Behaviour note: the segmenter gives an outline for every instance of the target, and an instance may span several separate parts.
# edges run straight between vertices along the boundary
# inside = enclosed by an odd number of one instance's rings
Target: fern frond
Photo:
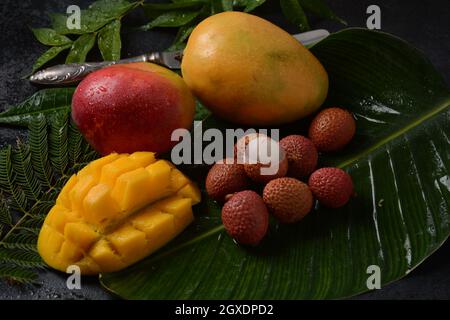
[[[0,249],[0,261],[6,263],[28,268],[41,268],[45,266],[45,265],[38,253],[34,251],[25,250],[21,249],[9,249],[4,247]]]
[[[6,278],[19,283],[26,284],[32,284],[37,283],[37,273],[30,270],[19,267],[15,265],[8,264],[4,263],[6,264],[0,264],[0,278]]]
[[[7,146],[7,147],[0,151],[0,188],[9,196],[10,204],[13,208],[22,211],[26,211],[27,203],[25,194],[18,184],[16,182],[16,173],[13,171],[11,157],[12,150],[11,146]]]
[[[17,232],[21,232],[23,231],[31,233],[36,235],[36,236],[38,235],[40,231],[40,227],[30,226],[30,227],[22,225],[15,228],[16,233]]]
[[[36,201],[40,199],[41,193],[41,187],[39,181],[34,173],[31,163],[31,157],[29,145],[24,143],[20,140],[18,140],[16,150],[13,151],[12,156],[12,161],[13,169],[16,173],[16,179],[17,183],[21,188],[24,192],[29,201]]]
[[[33,218],[41,218],[45,217],[50,210],[54,205],[55,203],[54,199],[52,200],[42,200],[36,203],[35,204],[29,211],[30,216]]]
[[[66,113],[55,116],[53,120],[50,124],[49,141],[49,149],[50,161],[53,167],[60,176],[64,175],[64,174],[69,163],[68,138],[68,122],[69,114]]]
[[[35,233],[27,232],[19,232],[21,233],[16,233],[10,236],[7,240],[2,243],[3,247],[11,249],[19,249],[33,251],[37,252],[36,246],[37,240],[37,236]]]
[[[48,145],[48,135],[47,130],[48,130],[46,118],[41,114],[31,121],[29,128],[29,142],[31,154],[31,160],[32,166],[35,172],[37,177],[41,183],[44,188],[52,188],[53,176],[49,160]]]
[[[74,173],[78,171],[88,163],[98,158],[98,153],[92,149],[90,145],[86,141],[78,130],[74,122],[69,119],[69,135],[68,139],[69,147],[69,159],[72,167],[69,173]]]
[[[14,281],[24,283],[32,283],[36,281],[37,275],[36,269],[44,267],[44,263],[38,255],[36,246],[39,232],[47,214],[53,206],[60,191],[71,175],[83,168],[87,163],[97,158],[98,154],[89,146],[66,113],[52,118],[52,122],[48,123],[44,116],[40,115],[31,120],[29,127],[28,144],[18,140],[16,149],[8,146],[0,151],[0,279],[7,278]]]
[[[31,216],[21,223],[21,226],[28,228],[35,228],[39,229],[44,221],[46,216],[46,214],[45,214],[41,216],[31,217]]]
[[[83,165],[83,167],[90,162],[98,158],[99,156],[99,155],[94,149],[93,151],[89,145],[87,145],[85,149],[85,152],[82,157],[82,162],[80,162],[80,165]],[[79,171],[82,167],[79,169],[78,169]]]
[[[12,224],[12,217],[8,207],[5,200],[4,200],[3,196],[0,196],[0,223],[7,226],[11,226]]]
[[[86,143],[84,139],[78,130],[78,129],[74,123],[74,122],[70,120],[69,122],[68,135],[68,141],[69,157],[70,165],[72,166],[80,162],[80,159],[82,155],[83,149]]]

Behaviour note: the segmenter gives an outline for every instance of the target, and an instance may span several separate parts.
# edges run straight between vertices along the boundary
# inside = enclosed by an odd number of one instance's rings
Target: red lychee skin
[[[269,175],[265,175],[261,174],[261,169],[265,167],[270,167],[270,164],[259,164],[261,163],[253,164],[244,164],[244,169],[247,176],[252,180],[258,183],[267,183],[272,180],[278,178],[285,176],[288,171],[288,160],[285,154],[284,150],[280,151],[281,160],[278,165],[278,170],[273,174]]]
[[[327,167],[319,169],[313,172],[309,179],[308,184],[313,194],[320,203],[331,208],[336,208],[344,206],[349,200],[353,193],[353,184],[351,176],[344,171],[338,168]]]
[[[311,211],[314,200],[311,192],[308,186],[304,183],[294,178],[288,177],[283,177],[270,181],[265,187],[263,191],[263,200],[271,213],[282,223],[294,223],[300,221]]]
[[[233,195],[224,205],[222,209],[222,221],[227,233],[239,243],[249,245],[257,245],[264,237],[266,235],[269,223],[269,215],[268,210],[260,196],[256,192],[248,190],[244,190]]]
[[[113,152],[124,153],[131,153],[137,151],[149,151],[161,153],[168,151],[177,141],[171,141],[172,132],[178,128],[190,128],[195,110],[195,100],[180,76],[167,69],[148,63],[130,63],[130,64],[110,66],[89,74],[78,86],[72,98],[72,117],[75,123],[91,146],[103,156]]]
[[[317,150],[315,146],[311,140],[303,136],[299,135],[290,135],[280,140],[280,146],[286,151],[288,160],[288,176],[300,179],[309,176],[315,169],[317,165],[318,158],[318,154]]]
[[[205,183],[206,190],[209,196],[215,200],[220,202],[224,202],[227,196],[245,189],[249,186],[250,182],[245,173],[244,166],[241,164],[234,163],[233,159],[227,159],[220,163],[214,164],[209,171]]]
[[[355,121],[351,113],[344,109],[334,107],[325,109],[318,113],[312,121],[310,126],[308,135],[319,151],[326,152],[333,152],[341,149],[350,142],[354,135],[356,130],[356,126]]]

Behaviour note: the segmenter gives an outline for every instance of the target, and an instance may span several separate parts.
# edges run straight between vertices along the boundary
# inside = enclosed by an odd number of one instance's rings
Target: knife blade
[[[155,52],[117,61],[91,62],[77,64],[75,63],[58,65],[41,70],[30,76],[29,81],[36,84],[45,85],[65,85],[74,84],[80,81],[91,72],[98,70],[107,66],[137,62],[151,62],[173,69],[180,69],[183,52],[181,51],[176,51],[172,52]],[[304,45],[308,47],[327,37],[330,33],[326,30],[322,29],[318,29],[298,34],[292,36]]]

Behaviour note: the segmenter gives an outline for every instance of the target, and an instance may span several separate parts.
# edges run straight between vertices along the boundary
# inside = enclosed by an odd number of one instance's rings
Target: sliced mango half
[[[196,185],[191,181],[172,164],[165,160],[157,160],[152,152],[138,152],[131,154],[112,154],[94,161],[70,178],[59,194],[55,205],[49,212],[41,229],[38,240],[38,252],[49,266],[64,272],[72,264],[80,267],[82,274],[93,274],[118,271],[140,260],[154,252],[170,241],[186,228],[194,219],[192,206],[200,202],[200,193]]]

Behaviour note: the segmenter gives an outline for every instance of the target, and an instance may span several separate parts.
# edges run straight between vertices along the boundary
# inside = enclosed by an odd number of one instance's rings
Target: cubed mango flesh
[[[149,152],[138,152],[131,154],[112,154],[94,161],[70,178],[61,191],[55,205],[49,212],[40,231],[38,242],[38,251],[45,262],[51,267],[65,272],[70,265],[76,265],[80,267],[82,274],[93,274],[118,271],[138,261],[159,249],[185,229],[194,219],[192,205],[200,202],[200,193],[196,186],[172,164],[165,160],[157,160],[154,154]]]

